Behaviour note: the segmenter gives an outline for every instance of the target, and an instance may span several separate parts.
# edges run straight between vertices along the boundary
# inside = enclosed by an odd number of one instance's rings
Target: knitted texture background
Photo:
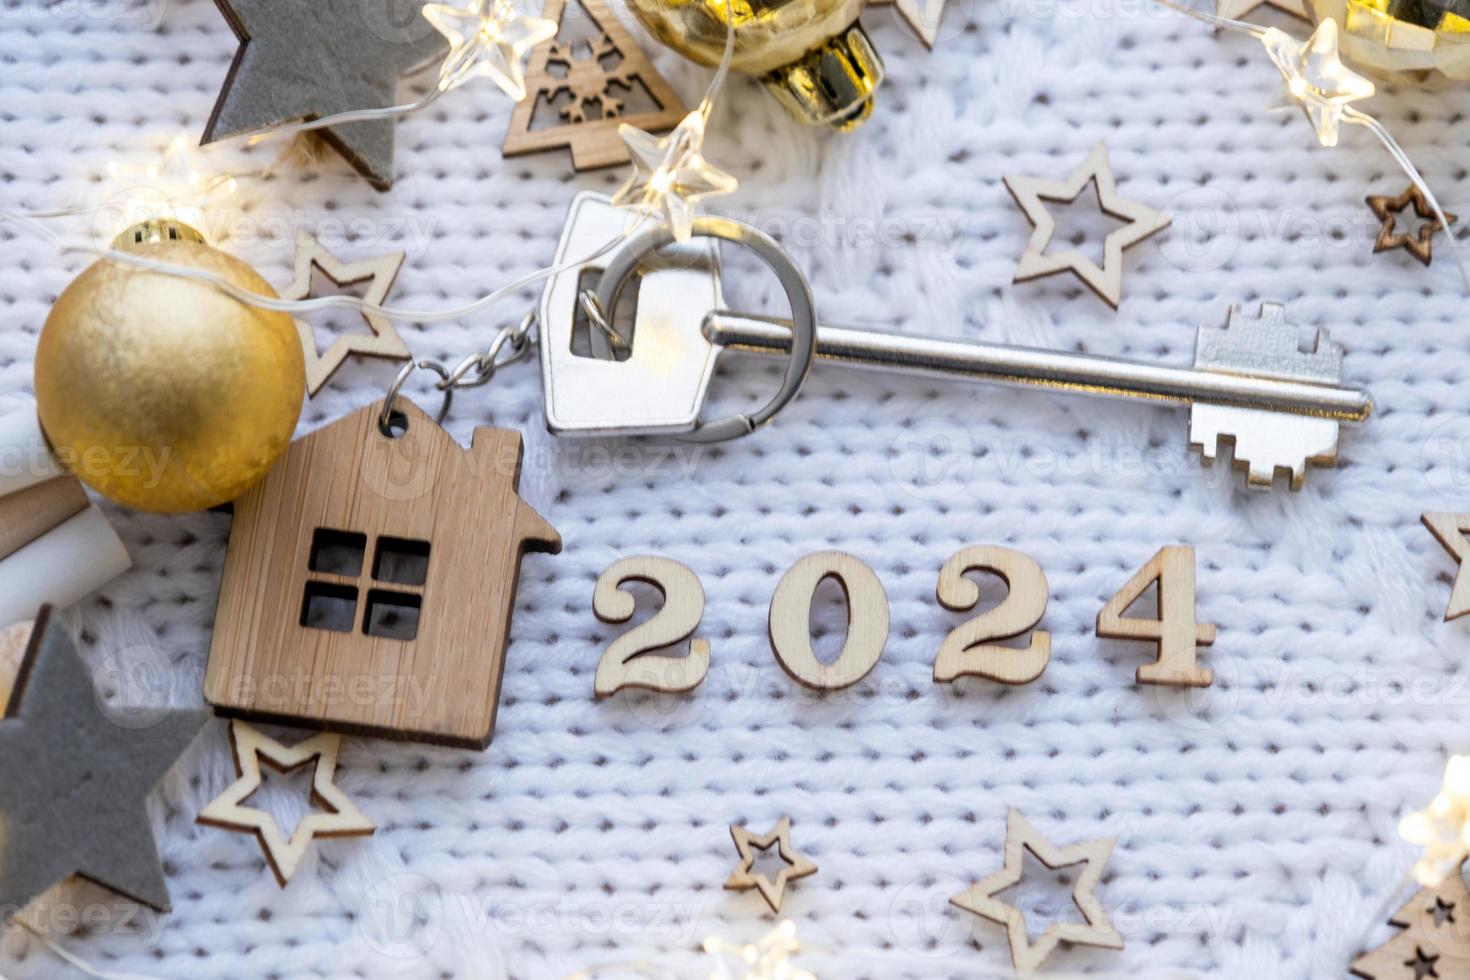
[[[163,978],[553,978],[600,964],[648,960],[684,976],[708,975],[702,939],[756,940],[775,922],[755,895],[721,890],[736,860],[728,825],[763,831],[785,815],[820,873],[791,887],[784,906],[807,950],[798,961],[822,977],[976,977],[1009,972],[1004,930],[947,905],[948,897],[1000,867],[1007,808],[1018,808],[1057,844],[1117,837],[1099,893],[1127,948],[1059,950],[1047,965],[1059,974],[1300,978],[1343,976],[1354,953],[1386,937],[1386,910],[1414,858],[1394,824],[1436,793],[1447,754],[1467,749],[1465,626],[1440,622],[1455,566],[1417,522],[1421,510],[1465,510],[1470,492],[1465,296],[1446,242],[1429,270],[1401,252],[1375,256],[1367,194],[1398,194],[1406,179],[1362,129],[1321,150],[1299,112],[1273,112],[1280,80],[1258,45],[1137,0],[951,0],[937,48],[929,54],[885,7],[864,14],[889,71],[873,121],[849,136],[798,127],[751,80],[734,79],[714,119],[706,155],[743,181],[738,196],[713,203],[779,236],[808,271],[824,320],[1187,364],[1197,324],[1223,324],[1230,305],[1280,301],[1301,328],[1325,328],[1347,348],[1347,380],[1371,387],[1380,408],[1369,425],[1344,429],[1341,468],[1311,473],[1302,492],[1246,492],[1227,468],[1202,469],[1188,450],[1184,411],[817,367],[800,399],[767,431],[720,448],[551,438],[542,426],[538,371],[524,363],[458,399],[447,425],[460,441],[490,422],[526,433],[525,497],[564,534],[565,553],[525,559],[494,743],[482,753],[346,738],[338,781],[379,827],[374,838],[319,842],[287,889],[278,889],[251,837],[196,826],[194,816],[233,779],[224,723],[213,723],[157,795],[156,827],[175,910],[155,917],[88,885],[63,888],[30,914],[57,942],[109,971]],[[281,287],[290,281],[293,228],[310,228],[345,259],[407,249],[392,301],[415,308],[453,307],[550,263],[568,204],[579,189],[613,190],[624,171],[573,174],[565,151],[506,161],[499,153],[512,105],[489,84],[474,84],[399,123],[396,187],[377,194],[330,152],[248,179],[209,216],[211,237]],[[146,167],[175,134],[202,132],[237,42],[209,0],[0,0],[0,208],[20,212],[110,199],[109,163]],[[158,517],[108,508],[137,566],[66,616],[110,697],[199,705],[229,516]],[[598,624],[590,600],[600,570],[630,554],[663,554],[692,566],[705,585],[713,668],[690,696],[591,698],[597,658],[621,628]],[[1011,172],[1063,179],[1104,139],[1123,195],[1172,213],[1173,227],[1127,252],[1122,307],[1116,314],[1070,277],[1010,284],[1030,229],[1001,182]],[[880,665],[855,688],[819,697],[794,684],[771,657],[766,609],[783,570],[818,549],[845,549],[871,564],[889,595],[893,626]],[[944,611],[933,596],[942,562],[971,543],[1019,548],[1046,569],[1054,658],[1034,684],[932,683],[934,653],[966,615]],[[1152,647],[1094,636],[1097,610],[1162,545],[1198,549],[1198,621],[1219,624],[1210,689],[1185,693],[1133,684]],[[26,228],[0,224],[0,412],[29,403],[35,342],[53,299],[89,260]],[[1386,83],[1371,104],[1451,210],[1470,213],[1463,92]],[[455,362],[535,302],[534,287],[485,317],[401,328],[415,355]],[[304,410],[302,433],[382,396],[394,366],[354,360]],[[719,406],[754,405],[776,386],[780,364],[730,360],[716,381]],[[780,311],[780,289],[747,257],[729,256],[725,291],[736,308]],[[1050,919],[1075,919],[1066,887],[1031,864],[1019,896],[1035,933]],[[11,978],[77,976],[38,941],[12,929],[0,967]],[[252,173],[280,156],[280,141],[210,148],[210,170]],[[661,71],[692,105],[709,76],[639,34]],[[820,651],[835,653],[844,624],[840,592],[823,585],[812,613]],[[289,823],[306,810],[302,782],[277,778],[255,798]],[[1087,194],[1063,214],[1062,240],[1106,231]],[[66,246],[90,246],[101,217],[46,222]],[[1255,16],[1304,37],[1310,27],[1264,7]],[[318,319],[319,334],[362,326],[347,316]],[[436,396],[420,374],[407,390],[430,409]]]

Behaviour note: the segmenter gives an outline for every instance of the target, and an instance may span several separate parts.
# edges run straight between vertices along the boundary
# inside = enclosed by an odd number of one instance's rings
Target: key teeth
[[[1263,376],[1306,381],[1339,382],[1342,375],[1343,347],[1332,341],[1326,328],[1318,328],[1313,336],[1310,349],[1303,350],[1298,328],[1287,320],[1284,304],[1264,302],[1255,315],[1247,315],[1239,305],[1231,306],[1225,325],[1218,327],[1201,326],[1197,332],[1195,366],[1202,369],[1255,374]]]
[[[1338,447],[1336,424],[1322,419],[1283,420],[1283,424],[1294,427],[1299,454],[1279,447],[1261,446],[1254,430],[1239,428],[1262,420],[1249,410],[1198,404],[1191,411],[1189,436],[1191,449],[1200,452],[1203,465],[1211,465],[1230,449],[1232,470],[1244,473],[1247,488],[1270,491],[1278,474],[1286,474],[1291,491],[1301,490],[1308,470],[1312,466],[1330,467],[1336,464]],[[1241,431],[1248,435],[1242,446]],[[1285,457],[1290,462],[1278,462]]]

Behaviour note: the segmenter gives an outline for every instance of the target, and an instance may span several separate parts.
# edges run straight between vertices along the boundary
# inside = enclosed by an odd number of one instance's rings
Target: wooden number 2
[[[769,617],[769,636],[777,662],[794,680],[820,691],[838,690],[857,683],[873,669],[883,652],[889,629],[889,606],[886,593],[874,572],[860,560],[843,552],[827,551],[810,554],[798,560],[782,577],[773,596]],[[848,627],[846,641],[838,658],[829,664],[820,663],[812,649],[810,634],[810,611],[812,598],[819,583],[830,576],[839,583],[847,599]]]
[[[1196,665],[1197,646],[1211,645],[1216,637],[1216,625],[1195,622],[1196,591],[1195,552],[1190,546],[1166,546],[1158,551],[1098,613],[1096,632],[1099,637],[1152,640],[1159,646],[1156,662],[1139,666],[1135,675],[1138,683],[1194,687],[1210,686],[1213,678],[1212,671]],[[1158,619],[1150,620],[1123,617],[1126,611],[1154,581],[1158,584]]]
[[[1028,647],[1017,649],[988,642],[1017,637],[1032,629],[1042,620],[1048,601],[1048,585],[1040,565],[1028,556],[1008,548],[979,546],[964,548],[952,556],[940,570],[936,598],[949,611],[964,612],[973,609],[981,599],[980,587],[965,575],[977,571],[994,573],[1006,582],[1009,592],[1000,604],[949,632],[934,661],[934,682],[949,682],[968,674],[1007,684],[1025,684],[1038,678],[1049,662],[1052,641],[1049,632],[1040,629],[1032,633]]]
[[[621,587],[631,581],[646,583],[664,594],[664,605],[651,619],[613,640],[599,661],[594,682],[595,697],[602,698],[628,687],[675,693],[691,690],[705,678],[710,662],[710,643],[704,638],[692,639],[688,656],[656,655],[649,652],[675,644],[691,636],[698,626],[704,610],[705,594],[696,573],[682,564],[664,557],[638,556],[617,560],[603,572],[596,583],[593,600],[594,614],[605,623],[624,623],[632,617],[636,606],[635,595]]]

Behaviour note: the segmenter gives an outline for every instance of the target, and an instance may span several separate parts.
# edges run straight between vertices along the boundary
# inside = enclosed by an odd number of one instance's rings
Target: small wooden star
[[[1308,20],[1309,16],[1306,10],[1304,0],[1216,0],[1215,14],[1219,17],[1235,20],[1242,20],[1262,6],[1270,6],[1303,20]]]
[[[1424,265],[1430,266],[1433,256],[1433,238],[1443,227],[1419,187],[1412,185],[1397,197],[1377,195],[1367,196],[1366,202],[1376,217],[1382,222],[1374,248],[1374,254],[1397,248],[1404,248]],[[1415,232],[1402,232],[1398,230],[1398,215],[1412,204],[1414,213],[1422,221]],[[1446,211],[1445,216],[1452,225],[1458,217]]]
[[[742,862],[723,885],[726,890],[743,891],[756,888],[773,913],[779,913],[786,886],[789,882],[817,873],[817,866],[802,854],[796,851],[791,842],[791,822],[789,817],[785,817],[764,837],[755,836],[743,826],[730,826],[730,832]],[[774,882],[762,874],[751,874],[755,859],[754,850],[767,850],[774,845],[778,846],[779,857],[788,864],[779,871]]]
[[[948,0],[869,0],[867,6],[892,5],[914,31],[925,46],[932,50],[936,42],[941,19],[944,15]]]
[[[1164,229],[1171,221],[1170,216],[1118,195],[1105,144],[1100,142],[1094,147],[1086,161],[1063,182],[1027,176],[1005,176],[1005,184],[1033,227],[1033,232],[1014,276],[1014,282],[1022,282],[1070,270],[1100,297],[1116,309],[1120,301],[1123,250]],[[1128,222],[1110,233],[1105,240],[1101,268],[1076,248],[1049,255],[1045,251],[1055,232],[1056,223],[1043,201],[1066,203],[1075,200],[1090,183],[1095,188],[1099,207],[1103,213]]]
[[[279,884],[284,887],[294,873],[312,840],[319,837],[363,836],[372,834],[376,826],[333,782],[341,736],[324,732],[288,748],[246,723],[236,720],[231,723],[230,735],[238,779],[200,813],[198,823],[227,830],[254,833]],[[311,800],[326,812],[314,812],[300,819],[288,841],[273,814],[242,803],[262,786],[262,761],[278,773],[290,772],[315,761]]]
[[[1124,944],[1094,893],[1115,842],[1110,837],[1063,848],[1055,847],[1015,809],[1008,812],[1004,868],[950,899],[951,903],[984,918],[1006,926],[1014,968],[1020,973],[1035,972],[1060,942],[1121,950]],[[1029,852],[1051,870],[1081,863],[1086,865],[1074,884],[1072,899],[1086,920],[1086,925],[1071,923],[1053,923],[1034,944],[1028,937],[1024,915],[1019,908],[1001,901],[993,896],[1021,882],[1024,851]]]
[[[303,300],[311,296],[313,268],[319,270],[339,288],[370,282],[362,297],[368,304],[381,305],[389,292],[405,258],[405,253],[400,251],[351,263],[341,261],[324,248],[313,235],[301,228],[296,232],[295,275],[293,283],[280,294],[287,300]],[[298,317],[296,323],[304,354],[308,392],[313,397],[340,367],[350,353],[392,360],[409,360],[412,355],[391,321],[385,317],[366,311],[362,315],[372,334],[346,334],[337,337],[325,353],[319,353],[312,326]]]
[[[150,714],[149,725],[131,725],[108,714],[95,692],[93,677],[64,628],[54,622],[49,605],[36,616],[0,729],[0,924],[63,879],[76,874],[155,909],[168,910],[169,899],[146,805],[148,796],[211,716],[204,710],[164,710]]]
[[[1446,622],[1470,614],[1470,568],[1466,566],[1465,559],[1470,556],[1470,540],[1465,536],[1470,530],[1470,514],[1460,514],[1441,512],[1429,512],[1421,515],[1421,521],[1430,532],[1459,565],[1452,589],[1452,594],[1444,617]]]

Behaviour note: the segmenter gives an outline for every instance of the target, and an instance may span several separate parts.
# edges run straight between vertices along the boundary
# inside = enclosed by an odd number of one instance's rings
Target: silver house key
[[[547,423],[553,433],[597,435],[660,434],[698,441],[717,441],[747,434],[768,420],[795,396],[813,359],[939,377],[1049,388],[1078,394],[1142,399],[1190,406],[1190,442],[1208,464],[1232,445],[1234,463],[1252,487],[1269,488],[1280,472],[1298,489],[1309,466],[1335,463],[1340,423],[1367,420],[1374,406],[1366,390],[1342,385],[1342,348],[1320,330],[1307,349],[1280,305],[1264,304],[1256,317],[1233,309],[1224,327],[1200,327],[1193,366],[1173,366],[1041,349],[925,338],[816,324],[809,289],[799,270],[773,241],[749,226],[724,218],[701,218],[691,244],[670,247],[667,232],[654,226],[638,231],[611,251],[605,245],[626,232],[628,216],[599,195],[584,193],[574,201],[555,263],[606,250],[598,259],[549,280],[539,312]],[[774,400],[758,412],[707,423],[699,417],[718,355],[727,350],[789,357],[784,383]],[[723,309],[717,253],[712,239],[732,241],[750,248],[776,272],[793,307],[790,321],[756,317]],[[608,312],[635,290],[631,326],[614,329]]]

